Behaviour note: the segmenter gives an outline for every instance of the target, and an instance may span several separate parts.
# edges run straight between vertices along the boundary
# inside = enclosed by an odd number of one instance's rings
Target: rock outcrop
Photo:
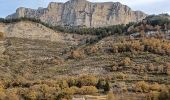
[[[100,27],[112,25],[121,24],[126,24],[130,22],[136,22],[141,20],[147,16],[147,15],[140,11],[132,11],[129,7],[118,2],[111,2],[95,3],[84,0],[70,0],[65,3],[61,3],[51,2],[48,6],[47,8],[39,8],[35,10],[35,9],[26,8],[22,7],[17,9],[15,13],[6,17],[7,19],[24,17],[40,19],[41,21],[51,25],[58,26],[56,25],[68,26],[72,26],[91,27]]]

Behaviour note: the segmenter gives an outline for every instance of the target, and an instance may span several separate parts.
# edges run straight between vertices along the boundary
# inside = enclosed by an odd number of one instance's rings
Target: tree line
[[[170,16],[168,15],[163,14],[161,15],[152,15],[148,16],[142,21],[138,23],[133,22],[129,22],[131,23],[125,25],[123,24],[119,25],[115,25],[103,27],[94,28],[76,27],[71,27],[57,26],[53,26],[43,22],[40,19],[32,18],[23,17],[14,19],[8,19],[0,18],[0,22],[5,23],[10,23],[22,21],[30,21],[34,22],[39,23],[47,27],[56,31],[58,31],[68,33],[74,33],[83,35],[84,34],[97,35],[99,39],[100,38],[112,35],[119,34],[129,34],[135,32],[140,32],[141,30],[148,31],[162,29],[170,29],[170,20],[169,21],[168,17],[170,18]]]

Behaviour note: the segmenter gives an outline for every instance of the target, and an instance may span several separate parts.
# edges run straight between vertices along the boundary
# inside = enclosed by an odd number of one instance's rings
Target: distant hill
[[[140,21],[146,17],[147,15],[144,13],[140,11],[134,11],[129,8],[129,7],[118,2],[107,2],[95,3],[89,2],[85,0],[70,0],[65,3],[61,3],[53,2],[50,3],[47,8],[32,9],[28,8],[21,7],[16,10],[16,13],[13,14],[6,17],[6,19],[10,19],[19,18],[23,17],[40,19],[41,21],[46,23],[50,25],[57,26],[59,25],[64,26],[71,26],[90,27],[100,27],[113,25],[122,24],[126,24],[130,22],[136,22]]]

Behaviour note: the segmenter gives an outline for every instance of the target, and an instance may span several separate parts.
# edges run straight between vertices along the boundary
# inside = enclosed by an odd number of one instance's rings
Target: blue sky
[[[170,15],[170,0],[89,0],[87,1],[96,2],[109,2],[107,1],[116,2],[122,2],[120,3],[125,4],[132,8],[134,10],[139,10],[143,11],[148,14],[152,14],[169,13]],[[0,0],[0,17],[4,17],[15,12],[18,7],[24,7],[33,8],[35,9],[39,7],[47,7],[48,3],[53,1],[54,2],[65,2],[69,0]]]

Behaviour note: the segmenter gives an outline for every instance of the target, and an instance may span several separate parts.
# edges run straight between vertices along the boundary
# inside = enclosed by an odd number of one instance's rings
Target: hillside
[[[127,26],[113,26],[95,29],[89,28],[90,32],[101,33],[90,35],[83,31],[82,30],[82,35],[76,33],[65,33],[57,31],[45,26],[41,23],[30,21],[23,21],[23,20],[12,22],[1,23],[0,26],[0,79],[0,99],[5,100],[61,100],[66,99],[66,100],[83,98],[98,100],[114,100],[113,97],[117,100],[124,100],[128,99],[133,100],[146,100],[152,98],[156,100],[169,100],[169,96],[170,72],[170,38],[166,38],[170,36],[169,27],[169,21],[157,21],[152,25],[148,19],[146,19],[139,23],[128,24]],[[153,33],[151,35],[147,32]]]
[[[118,2],[109,2],[95,3],[84,0],[70,0],[64,3],[51,2],[48,6],[47,8],[43,8],[35,9],[21,7],[16,10],[16,13],[13,14],[6,17],[8,19],[14,19],[23,17],[39,19],[43,22],[44,22],[50,25],[57,26],[69,26],[88,27],[100,27],[113,25],[122,24],[126,24],[130,22],[136,22],[140,21],[147,16],[146,14],[140,11],[134,11],[129,8],[129,7]]]

